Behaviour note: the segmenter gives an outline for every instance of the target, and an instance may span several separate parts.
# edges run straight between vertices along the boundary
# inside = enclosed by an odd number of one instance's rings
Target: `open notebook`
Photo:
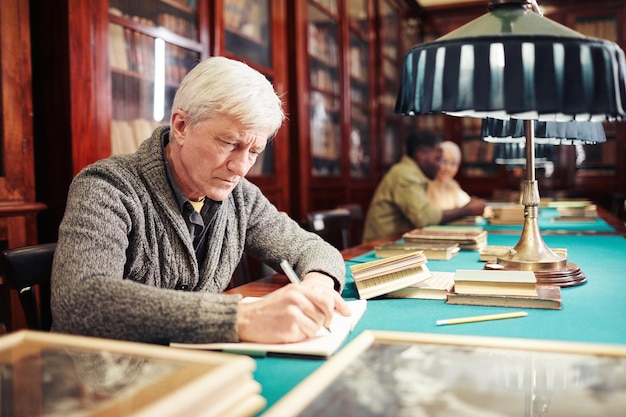
[[[361,318],[366,309],[366,300],[352,300],[347,302],[351,309],[353,315],[346,317],[336,313],[330,325],[330,333],[325,329],[321,329],[317,336],[301,342],[280,344],[253,343],[249,342],[229,343],[205,343],[201,344],[171,343],[170,347],[189,349],[217,350],[226,352],[246,354],[252,356],[299,356],[328,357],[337,351]]]

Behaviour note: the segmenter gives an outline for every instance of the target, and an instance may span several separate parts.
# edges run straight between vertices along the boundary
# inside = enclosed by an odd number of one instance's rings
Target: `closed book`
[[[465,250],[479,250],[487,245],[487,231],[483,230],[481,226],[427,226],[429,227],[414,229],[402,235],[404,242],[425,244],[430,243],[455,243],[459,245],[460,249]]]
[[[411,242],[394,242],[381,245],[375,247],[375,254],[377,257],[384,258],[399,255],[405,253],[417,251],[422,251],[428,260],[447,260],[457,255],[460,249],[459,245],[455,243],[450,243],[446,242],[442,243],[436,243],[418,244]]]
[[[586,223],[595,223],[597,220],[597,216],[595,217],[583,216],[560,216],[558,217],[552,217],[550,220],[553,222],[565,222]]]
[[[499,257],[505,257],[508,255],[512,255],[516,252],[513,247],[509,246],[504,246],[488,245],[479,251],[479,260],[490,263],[496,263]],[[567,258],[567,248],[550,248],[556,254]]]
[[[562,309],[562,303],[560,287],[556,286],[540,285],[536,285],[537,297],[514,296],[492,295],[482,295],[462,294],[452,293],[448,294],[446,304],[472,305],[506,307],[523,308],[552,309]]]
[[[399,290],[393,291],[385,295],[385,298],[412,298],[423,299],[446,300],[454,285],[454,272],[431,271],[431,277],[425,280]]]
[[[457,270],[455,274],[455,283],[454,292],[460,294],[504,295],[537,297],[536,282],[536,278],[534,272],[530,271],[492,270]]]

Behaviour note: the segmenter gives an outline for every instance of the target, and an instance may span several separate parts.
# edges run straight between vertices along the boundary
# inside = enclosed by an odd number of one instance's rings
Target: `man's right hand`
[[[321,294],[308,286],[290,284],[271,293],[259,301],[250,302],[240,301],[237,322],[239,341],[267,343],[288,343],[301,341],[316,335],[321,326],[329,324],[332,317],[333,311],[328,311],[328,301],[320,296]]]

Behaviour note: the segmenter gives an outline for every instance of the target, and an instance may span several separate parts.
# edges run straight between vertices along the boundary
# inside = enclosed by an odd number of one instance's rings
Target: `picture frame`
[[[274,417],[334,415],[363,417],[408,415],[415,416],[513,417],[544,416],[622,416],[626,407],[626,346],[606,345],[542,340],[381,331],[365,331],[270,408],[263,417]]]
[[[17,416],[102,416],[119,415],[139,417],[157,416],[217,416],[242,417],[253,416],[265,406],[266,402],[260,395],[260,385],[251,377],[256,365],[251,357],[215,352],[185,351],[165,346],[27,330],[23,330],[0,337],[0,413]]]

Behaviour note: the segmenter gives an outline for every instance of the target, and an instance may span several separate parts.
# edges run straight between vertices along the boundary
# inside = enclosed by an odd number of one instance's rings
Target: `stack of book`
[[[596,204],[586,203],[588,204],[582,204],[575,206],[559,206],[556,208],[558,216],[551,219],[552,221],[591,222],[595,222],[598,216]]]
[[[456,243],[450,243],[446,242],[442,243],[429,243],[399,242],[392,242],[384,244],[375,247],[375,253],[376,257],[385,258],[404,254],[409,252],[422,251],[428,260],[448,260],[457,255],[460,249],[459,245]]]
[[[486,207],[486,212],[488,213],[488,217],[487,221],[491,224],[496,225],[516,225],[523,224],[524,220],[524,206],[516,203],[506,203],[496,204],[494,203]]]
[[[453,291],[447,295],[446,304],[456,304],[490,306],[552,309],[561,309],[561,304],[560,286],[538,285],[535,274],[531,271],[491,270],[457,270],[454,279],[455,283]]]
[[[489,263],[496,263],[498,258],[507,256],[515,254],[515,250],[513,247],[507,246],[487,245],[479,251],[479,260]],[[568,253],[566,248],[550,248],[556,254],[567,258],[567,253]]]
[[[457,244],[461,250],[479,250],[483,248],[487,245],[487,232],[481,226],[430,226],[422,228],[414,229],[404,234],[403,237],[404,242],[418,244],[426,244],[430,245],[435,244]]]
[[[353,277],[358,294],[360,299],[368,299],[386,294],[392,291],[401,289],[425,280],[432,275],[426,265],[427,259],[422,251],[418,251],[372,261],[353,265],[349,267]]]

